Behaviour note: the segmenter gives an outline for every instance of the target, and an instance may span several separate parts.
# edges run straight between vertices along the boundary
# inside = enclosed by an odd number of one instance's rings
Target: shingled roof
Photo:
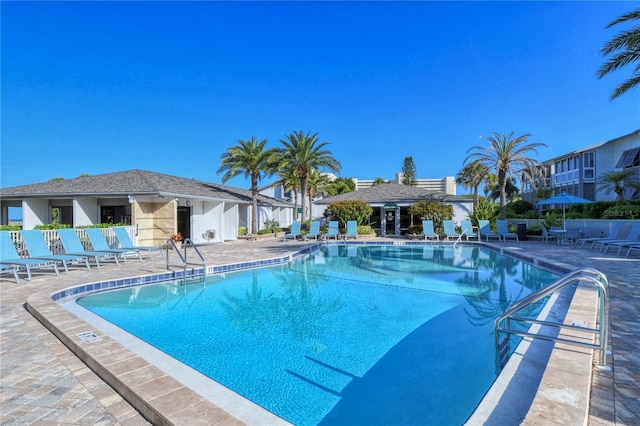
[[[409,185],[390,183],[386,183],[330,197],[315,201],[316,204],[326,204],[337,201],[354,200],[358,200],[366,202],[370,204],[382,204],[390,202],[406,204],[424,200],[436,200],[444,202],[466,202],[471,201],[466,198],[437,191],[431,191]]]
[[[0,189],[0,196],[5,199],[44,198],[72,198],[85,196],[104,197],[125,197],[129,195],[159,195],[175,197],[207,199],[240,203],[251,203],[251,191],[243,189],[142,170],[136,169],[125,171],[61,180],[51,181],[43,183],[19,186]],[[263,204],[281,206],[292,206],[288,202],[259,194],[259,202]]]

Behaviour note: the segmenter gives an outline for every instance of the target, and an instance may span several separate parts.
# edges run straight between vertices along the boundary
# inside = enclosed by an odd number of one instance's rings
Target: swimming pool
[[[327,246],[292,264],[209,277],[205,283],[166,283],[101,293],[79,299],[81,305],[294,424],[461,424],[467,419],[495,378],[493,320],[513,301],[554,280],[555,275],[478,246],[418,246],[335,245]]]

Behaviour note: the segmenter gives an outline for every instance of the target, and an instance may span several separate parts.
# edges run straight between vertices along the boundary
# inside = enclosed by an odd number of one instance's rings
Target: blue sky
[[[342,166],[340,177],[393,179],[407,156],[413,156],[419,179],[456,176],[471,146],[487,144],[480,136],[500,133],[531,134],[530,142],[545,142],[539,161],[623,135],[640,127],[640,91],[634,91],[612,102],[608,98],[615,86],[632,75],[630,66],[598,81],[595,73],[602,63],[601,46],[625,27],[604,29],[614,18],[639,6],[635,2],[63,2],[1,2],[1,187],[43,182],[58,176],[70,178],[137,168],[218,183],[222,177],[216,173],[222,153],[240,139],[266,138],[274,148],[291,131],[317,132]],[[227,184],[248,189],[249,180],[237,177]]]

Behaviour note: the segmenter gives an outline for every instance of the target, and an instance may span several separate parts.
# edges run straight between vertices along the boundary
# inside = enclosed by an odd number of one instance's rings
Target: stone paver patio
[[[113,278],[137,276],[160,272],[166,270],[164,260],[157,255],[153,261],[147,258],[142,262],[131,260],[125,265],[104,264],[100,271],[94,268],[90,271],[78,266],[71,268],[69,275],[62,274],[58,277],[49,271],[35,272],[32,283],[25,280],[16,285],[11,275],[3,275],[0,281],[0,386],[2,390],[0,404],[0,420],[3,425],[21,424],[128,425],[148,424],[144,417],[99,377],[26,310],[25,305],[30,296],[41,295],[43,300],[55,291],[80,284]],[[602,271],[609,279],[610,289],[611,329],[610,344],[613,354],[608,358],[613,371],[594,370],[591,383],[588,425],[627,425],[640,424],[640,336],[640,252],[636,251],[628,258],[566,246],[528,241],[517,243],[511,242],[491,245],[534,259],[544,259],[570,268],[589,267]],[[288,255],[309,244],[304,242],[274,240],[237,241],[200,247],[209,266],[243,262]],[[239,424],[223,412],[202,410],[210,415],[208,423]],[[554,420],[545,418],[542,424]]]

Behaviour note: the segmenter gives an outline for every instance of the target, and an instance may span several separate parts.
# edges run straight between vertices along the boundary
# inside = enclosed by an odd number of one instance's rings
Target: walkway
[[[0,404],[0,419],[2,425],[27,424],[110,425],[114,424],[133,425],[149,424],[122,397],[106,384],[24,309],[24,303],[30,295],[42,291],[51,292],[74,285],[103,279],[142,275],[164,270],[164,262],[157,254],[155,260],[130,260],[127,265],[106,264],[99,270],[87,271],[79,267],[72,268],[70,275],[57,277],[48,271],[36,272],[32,282],[22,281],[17,285],[10,275],[3,275],[0,281],[0,386],[2,390]],[[611,320],[612,372],[594,371],[589,421],[590,425],[625,425],[640,424],[640,354],[637,349],[640,345],[640,292],[637,287],[640,282],[640,261],[637,250],[629,259],[565,246],[528,241],[519,243],[502,243],[501,247],[519,252],[523,255],[568,264],[576,267],[591,267],[603,271],[610,282]],[[223,264],[268,258],[293,253],[307,243],[264,240],[251,242],[239,241],[201,247],[209,265]]]

